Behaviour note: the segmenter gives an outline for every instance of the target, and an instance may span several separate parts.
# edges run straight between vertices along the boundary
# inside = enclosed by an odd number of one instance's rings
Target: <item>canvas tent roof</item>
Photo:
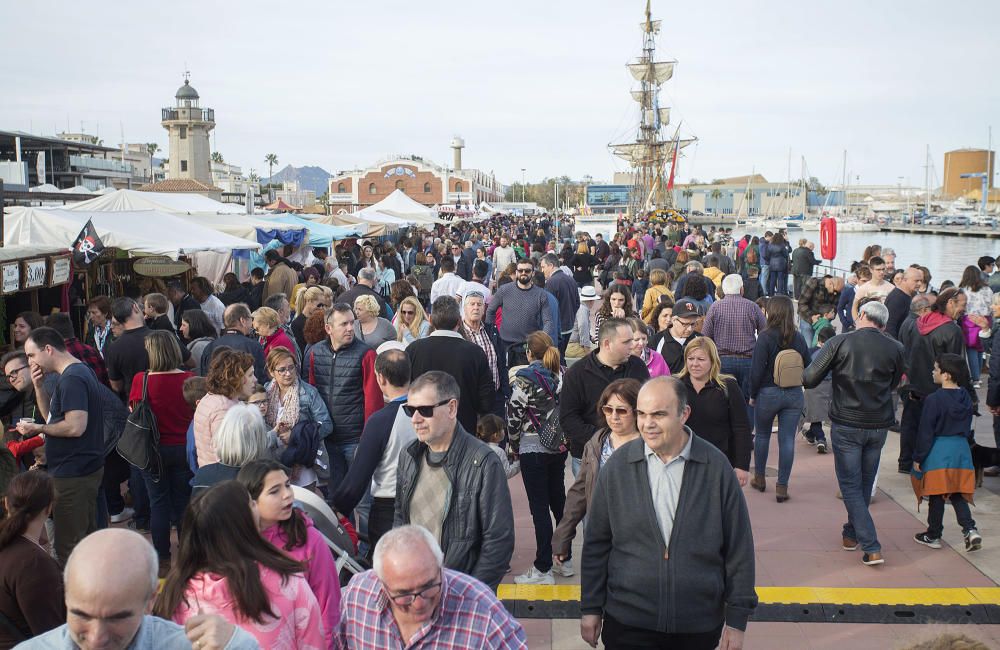
[[[265,206],[265,209],[281,213],[297,211],[301,210],[302,208],[287,203],[282,199],[280,198],[267,206]]]
[[[180,214],[176,216],[189,223],[199,225],[232,236],[259,242],[258,231],[274,231],[276,227],[272,220],[263,218],[259,215],[255,217],[247,215],[212,214],[199,213],[201,214]],[[308,226],[296,223],[286,223],[276,230],[291,231],[306,230]]]
[[[5,241],[13,245],[24,245],[70,247],[89,218],[105,246],[118,248],[134,254],[163,255],[176,259],[179,255],[202,251],[228,252],[239,249],[259,249],[260,245],[254,242],[224,234],[165,212],[151,211],[131,212],[110,212],[15,207],[7,209],[4,229]]]
[[[363,224],[344,226],[339,226],[322,223],[317,220],[311,220],[290,214],[283,214],[267,218],[265,221],[286,224],[290,227],[297,226],[307,228],[309,232],[309,243],[318,246],[328,246],[334,241],[361,236],[367,234],[367,227]]]
[[[135,190],[122,189],[108,194],[74,204],[69,209],[87,211],[91,210],[106,211],[157,210],[165,212],[189,214],[196,213],[225,214],[245,214],[245,209],[243,205],[223,203],[199,194],[181,193],[142,192]]]
[[[438,218],[437,211],[423,205],[406,195],[403,191],[396,189],[391,194],[381,201],[359,212],[364,213],[372,212],[399,218],[408,222],[423,223],[443,223]]]

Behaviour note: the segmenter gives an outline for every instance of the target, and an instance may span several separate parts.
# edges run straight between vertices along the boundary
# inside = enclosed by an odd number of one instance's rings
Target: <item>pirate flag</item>
[[[76,267],[87,266],[99,257],[105,248],[104,244],[98,235],[92,221],[88,219],[85,225],[74,242],[72,248],[73,262]]]

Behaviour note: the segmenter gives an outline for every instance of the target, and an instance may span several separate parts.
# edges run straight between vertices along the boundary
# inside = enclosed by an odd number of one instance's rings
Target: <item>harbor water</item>
[[[904,268],[916,262],[928,268],[932,276],[932,286],[937,287],[943,281],[949,279],[957,284],[965,268],[970,265],[976,265],[978,258],[985,255],[1000,257],[1000,240],[982,237],[960,237],[932,234],[885,232],[842,232],[838,234],[837,255],[831,265],[837,269],[849,269],[852,261],[860,260],[866,247],[872,244],[893,248],[896,253],[896,268]],[[788,234],[792,248],[796,248],[801,237],[816,243],[815,252],[818,259],[820,254],[819,231],[790,230]],[[733,230],[737,237],[747,232],[760,236],[762,232],[737,229]],[[824,268],[828,262],[824,260]]]

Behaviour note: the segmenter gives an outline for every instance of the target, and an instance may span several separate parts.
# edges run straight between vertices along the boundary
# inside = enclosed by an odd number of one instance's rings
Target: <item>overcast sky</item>
[[[449,140],[457,133],[465,138],[464,166],[495,171],[502,181],[535,180],[557,175],[606,179],[626,166],[609,154],[606,145],[633,137],[638,105],[627,94],[633,84],[624,64],[640,52],[643,0],[509,0],[502,2],[435,0],[228,2],[173,0],[166,2],[12,2],[4,6],[6,55],[0,69],[6,90],[0,106],[0,127],[51,135],[57,130],[99,132],[105,143],[144,142],[168,143],[158,108],[172,105],[186,65],[204,106],[216,109],[215,148],[231,162],[266,173],[265,154],[275,152],[281,164],[319,165],[331,172],[367,165],[389,153],[416,154],[450,166]],[[809,172],[828,184],[840,183],[845,148],[852,182],[923,185],[925,148],[929,143],[938,180],[945,150],[986,146],[989,125],[1000,140],[1000,88],[994,76],[1000,52],[1000,1],[974,0],[956,5],[930,0],[653,1],[653,16],[663,20],[658,58],[680,60],[673,79],[664,86],[660,104],[674,107],[672,121],[701,142],[686,149],[679,172],[681,180],[762,173],[773,181],[787,177],[789,149],[796,178],[804,155]]]

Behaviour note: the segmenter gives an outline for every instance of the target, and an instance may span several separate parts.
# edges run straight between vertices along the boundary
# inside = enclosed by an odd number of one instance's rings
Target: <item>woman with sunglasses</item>
[[[154,606],[154,615],[183,625],[189,619],[200,614],[217,614],[253,635],[263,649],[284,650],[327,647],[322,614],[318,602],[303,573],[307,570],[306,564],[290,557],[261,537],[258,525],[260,515],[246,487],[235,481],[227,481],[212,487],[193,499],[184,516],[178,546],[177,562],[168,575]]]
[[[430,323],[422,306],[417,298],[410,296],[401,301],[393,323],[397,331],[396,340],[408,345],[416,340],[424,338],[430,333]]]
[[[585,445],[580,470],[566,497],[564,512],[552,537],[552,551],[555,564],[561,566],[565,576],[567,569],[572,575],[571,556],[571,545],[576,533],[577,526],[587,513],[599,471],[615,450],[639,437],[635,410],[641,383],[635,379],[619,379],[610,383],[601,394],[596,407],[599,429]]]
[[[318,482],[318,476],[314,468],[318,454],[324,451],[322,442],[332,431],[332,423],[326,405],[315,387],[300,379],[295,357],[289,349],[279,346],[271,349],[266,359],[266,369],[272,379],[265,387],[267,400],[264,415],[266,424],[278,439],[278,454],[282,462],[292,469],[291,478],[293,485],[314,489]],[[300,462],[311,458],[313,462]],[[306,431],[306,426],[313,430]]]
[[[520,458],[522,477],[535,530],[536,554],[534,562],[527,572],[515,578],[515,582],[521,584],[554,584],[551,547],[552,527],[550,511],[557,523],[562,519],[565,502],[564,474],[567,451],[564,445],[554,451],[542,443],[539,433],[546,425],[550,417],[558,417],[557,407],[562,371],[559,352],[548,335],[540,330],[528,335],[525,347],[528,365],[517,370],[512,381],[512,394],[507,405],[507,429],[511,452]],[[572,570],[568,573],[560,568],[559,573],[564,576],[572,575]]]
[[[715,344],[711,338],[702,336],[691,340],[684,349],[685,365],[677,377],[686,385],[691,413],[686,423],[695,433],[714,445],[728,457],[741,486],[746,486],[753,443],[746,400],[735,378],[721,373],[721,361]]]

